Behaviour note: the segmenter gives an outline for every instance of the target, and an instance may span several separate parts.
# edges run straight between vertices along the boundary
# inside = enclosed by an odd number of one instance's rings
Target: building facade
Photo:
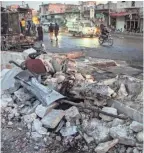
[[[112,18],[115,18],[116,22],[116,23],[115,27],[123,32],[124,31],[130,31],[132,32],[136,30],[137,29],[139,29],[140,32],[142,32],[142,19],[140,17],[140,13],[141,11],[139,10],[143,10],[143,1],[118,1],[117,4],[117,10],[115,12],[111,12],[110,14]]]

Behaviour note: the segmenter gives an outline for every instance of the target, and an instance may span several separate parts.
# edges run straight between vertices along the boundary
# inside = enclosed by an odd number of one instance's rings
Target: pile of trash
[[[12,124],[13,121],[20,121],[27,127],[28,131],[26,136],[36,142],[44,141],[45,147],[51,150],[52,153],[70,152],[73,148],[76,152],[117,153],[115,152],[128,153],[142,153],[143,147],[142,148],[143,138],[143,124],[133,120],[133,118],[122,113],[117,109],[108,105],[108,101],[114,100],[118,100],[123,103],[128,100],[135,104],[137,101],[141,108],[142,105],[142,83],[140,80],[127,76],[118,76],[107,80],[97,81],[91,74],[81,74],[78,70],[76,60],[69,58],[65,58],[64,56],[58,57],[53,55],[53,58],[45,59],[40,56],[36,59],[40,59],[46,68],[46,72],[43,74],[37,74],[32,72],[33,68],[24,70],[18,68],[14,70],[19,69],[15,74],[13,72],[13,79],[9,82],[13,85],[2,91],[2,100],[1,98],[2,114],[7,113],[8,124]],[[10,70],[0,77],[3,82],[3,78],[12,70]],[[142,109],[138,107],[138,112]],[[75,57],[71,55],[70,57]]]

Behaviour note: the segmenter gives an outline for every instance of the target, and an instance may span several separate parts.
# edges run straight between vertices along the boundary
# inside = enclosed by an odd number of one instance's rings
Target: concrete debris
[[[3,69],[2,73],[0,81],[1,79],[1,90],[8,90],[8,89],[14,92],[15,91],[20,87],[18,86],[16,86],[16,82],[14,78],[18,73],[22,71],[20,68],[16,68],[16,67],[8,71],[6,70],[5,72]]]
[[[110,107],[104,107],[103,106],[102,111],[116,115],[117,115],[117,109]],[[107,116],[102,114],[98,115],[103,119],[101,120],[108,121],[112,121],[113,119],[113,117]]]
[[[64,115],[64,111],[60,110],[57,110],[53,109],[52,111],[47,114],[47,115],[43,117],[41,121],[43,125],[47,127],[48,128],[52,128],[52,129],[56,127],[63,117]]]
[[[39,117],[43,118],[46,112],[47,108],[41,105],[38,105],[36,108],[35,112]]]
[[[73,106],[71,107],[65,111],[65,116],[66,120],[70,121],[71,119],[75,119],[75,120],[81,117],[80,116],[80,115],[77,107]]]
[[[69,127],[64,127],[60,130],[60,134],[61,132],[62,136],[66,137],[64,136],[70,136],[75,134],[76,132],[77,134],[77,126],[71,126]]]
[[[95,148],[95,152],[98,153],[107,153],[108,150],[113,147],[117,144],[119,140],[118,139],[114,139],[114,140],[103,143],[101,143]]]
[[[115,139],[119,139],[119,143],[122,144],[130,146],[135,146],[136,142],[134,138],[135,137],[130,136],[129,132],[127,128],[127,127],[119,125],[118,126],[110,128],[110,136]]]
[[[140,153],[136,147],[133,151],[133,153]]]
[[[96,119],[92,119],[90,122],[86,123],[86,126],[85,124],[84,129],[87,135],[93,137],[95,140],[96,144],[98,144],[102,142],[108,141],[110,137],[109,136],[109,128],[105,126],[104,126],[102,122]]]
[[[40,134],[46,134],[47,133],[47,129],[43,127],[42,128],[42,124],[40,120],[39,119],[35,119],[33,122],[35,130]]]
[[[144,138],[143,135],[143,131],[142,131],[138,133],[137,133],[136,137],[138,141],[142,143]]]
[[[127,96],[128,96],[128,94],[126,90],[126,88],[124,84],[122,84],[121,83],[120,88],[118,91],[118,97],[122,99]]]
[[[124,124],[124,120],[123,120],[116,118],[112,121],[112,125],[113,127]]]
[[[89,58],[89,60],[82,59],[83,61],[71,59],[82,55],[76,53],[62,55],[58,54],[47,53],[36,58],[42,61],[45,73],[40,75],[31,73],[27,70],[20,71],[20,73],[15,70],[12,77],[7,77],[11,70],[3,70],[1,77],[1,81],[4,80],[3,85],[3,89],[1,94],[2,120],[2,127],[7,128],[6,131],[12,130],[16,128],[19,136],[16,142],[20,140],[21,132],[25,143],[28,139],[29,143],[34,141],[33,149],[40,152],[48,146],[47,150],[53,153],[60,152],[69,152],[69,148],[76,148],[76,150],[90,153],[94,151],[97,153],[114,153],[118,152],[125,153],[142,153],[143,131],[143,115],[139,108],[142,108],[142,81],[128,76],[112,74],[106,74],[104,67],[111,66],[117,66],[110,63],[104,61],[106,60],[99,60],[97,64],[97,59]],[[30,53],[37,52],[31,48],[24,51],[21,60],[26,59]],[[15,146],[20,146],[19,144],[25,144],[20,142]],[[54,148],[52,151],[49,147]],[[35,70],[40,68],[35,67]],[[103,70],[98,68],[103,67]],[[117,101],[113,99],[119,99]]]
[[[84,93],[85,95],[91,97],[89,96],[93,97],[97,97],[98,95],[111,97],[115,92],[114,93],[114,89],[113,91],[109,86],[103,85],[98,85],[95,83],[91,84],[90,84],[87,86],[86,87],[84,91]]]
[[[31,113],[33,114],[23,116],[24,121],[26,124],[30,123],[34,121],[35,118],[36,120],[37,115],[35,113]]]
[[[88,135],[84,133],[83,138],[84,136],[85,141],[89,144],[94,141],[94,138],[89,136]]]
[[[32,98],[33,97],[35,97],[23,88],[21,88],[15,92],[14,93],[14,94],[19,101],[22,102],[26,101]]]
[[[135,132],[141,132],[143,129],[143,124],[139,123],[140,122],[133,121],[130,125],[130,129],[131,129]]]

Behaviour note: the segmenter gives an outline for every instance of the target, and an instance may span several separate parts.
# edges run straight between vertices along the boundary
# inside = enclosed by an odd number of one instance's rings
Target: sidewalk
[[[143,33],[128,33],[124,32],[126,33],[122,32],[124,33],[114,32],[116,33],[112,33],[111,32],[112,36],[120,38],[122,37],[123,39],[123,37],[126,38],[130,38],[143,39]]]

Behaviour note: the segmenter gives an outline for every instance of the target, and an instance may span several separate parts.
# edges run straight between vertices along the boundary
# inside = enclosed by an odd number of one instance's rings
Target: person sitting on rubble
[[[101,33],[102,37],[105,39],[109,38],[108,37],[109,32],[106,26],[102,24],[100,25]]]

